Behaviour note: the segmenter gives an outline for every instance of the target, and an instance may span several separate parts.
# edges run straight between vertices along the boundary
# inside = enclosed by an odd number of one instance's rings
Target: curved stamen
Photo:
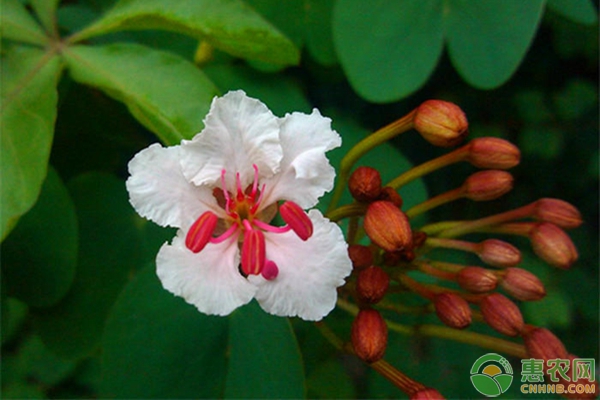
[[[210,243],[217,244],[222,242],[226,240],[232,236],[239,230],[239,228],[237,224],[233,224],[235,225],[230,226],[225,232],[218,236],[210,239]]]
[[[244,191],[242,187],[241,180],[239,172],[237,172],[236,175],[237,196],[237,201],[240,202],[244,200],[245,196]]]
[[[256,218],[253,222],[254,226],[255,225],[259,228],[269,232],[278,233],[284,233],[290,231],[292,228],[288,225],[281,227],[276,227],[264,222],[257,219]]]
[[[264,183],[259,193],[259,197],[251,208],[250,211],[252,214],[256,213],[257,210],[260,205],[266,185]]]
[[[252,166],[254,170],[254,177],[252,189],[250,194],[252,202],[253,201],[254,201],[256,194],[258,186],[259,175],[258,172],[258,168],[256,164],[253,164]],[[264,184],[263,187],[264,189]]]

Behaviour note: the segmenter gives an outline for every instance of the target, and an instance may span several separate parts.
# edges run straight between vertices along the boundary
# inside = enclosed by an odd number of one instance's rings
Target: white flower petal
[[[159,144],[153,144],[135,155],[128,165],[130,176],[125,183],[129,194],[131,203],[140,215],[149,219],[162,226],[182,227],[191,224],[193,220],[209,209],[222,214],[222,210],[217,204],[210,189],[206,187],[197,187],[185,179],[180,166],[181,146],[163,147]]]
[[[280,139],[283,150],[283,157],[281,161],[280,172],[271,178],[262,180],[266,187],[263,204],[267,205],[279,200],[292,200],[305,209],[314,206],[322,195],[333,188],[333,183],[335,176],[335,171],[325,156],[325,152],[340,146],[341,139],[338,133],[331,129],[331,119],[321,116],[318,110],[314,109],[312,114],[294,113],[286,115],[281,121]]]
[[[228,315],[238,307],[247,303],[252,299],[257,289],[238,272],[239,258],[239,252],[236,241],[227,240],[218,244],[210,244],[197,254],[193,253],[185,247],[183,235],[181,229],[171,245],[165,243],[161,248],[157,256],[157,274],[161,281],[164,288],[177,296],[183,297],[185,301],[197,307],[200,312],[213,315]]]
[[[249,280],[259,287],[256,298],[263,309],[272,314],[280,316],[297,316],[306,320],[320,320],[334,308],[337,298],[336,288],[344,284],[344,278],[350,274],[352,267],[347,251],[347,245],[339,227],[322,216],[318,210],[311,210],[309,214],[314,228],[313,234],[306,242],[299,239],[293,232],[279,233],[265,233],[267,244],[267,258],[274,261],[279,269],[279,273],[275,279],[268,281],[259,276],[250,276]]]
[[[235,189],[235,174],[239,172],[242,184],[246,186],[252,182],[254,177],[253,163],[257,166],[262,176],[270,176],[276,172],[282,157],[282,151],[279,141],[279,127],[278,120],[266,106],[258,100],[247,97],[243,91],[234,91],[213,100],[210,111],[205,120],[205,128],[190,141],[182,141],[183,154],[182,163],[184,175],[196,184],[216,184],[220,186],[219,180],[223,169],[227,172],[226,177],[227,187],[231,190]]]

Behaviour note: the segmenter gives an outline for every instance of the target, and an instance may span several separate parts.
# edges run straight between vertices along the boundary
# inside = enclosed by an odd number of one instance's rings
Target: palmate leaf
[[[125,103],[135,118],[152,131],[167,145],[179,144],[182,139],[189,139],[203,128],[202,120],[207,113],[213,97],[218,94],[217,89],[207,77],[191,63],[176,55],[136,44],[115,44],[104,46],[74,46],[64,51],[64,58],[74,80],[100,89],[112,97]]]
[[[58,4],[60,0],[31,0],[31,5],[36,13],[37,16],[41,23],[48,33],[54,32],[56,28],[56,12]]]
[[[52,141],[56,116],[57,94],[56,86],[61,72],[61,64],[58,56],[53,53],[30,47],[14,45],[5,46],[1,61],[1,90],[0,129],[2,133],[0,139],[0,235],[3,240],[21,215],[32,207],[38,196],[47,171],[47,167]]]
[[[27,11],[21,2],[17,0],[1,0],[0,5],[1,9],[0,18],[1,35],[3,39],[9,39],[22,42],[44,46],[48,40],[43,30],[31,15]]]
[[[375,102],[388,102],[400,99],[419,89],[427,80],[433,71],[442,53],[444,42],[448,43],[448,51],[455,68],[468,83],[475,87],[489,89],[505,83],[516,70],[533,39],[545,5],[545,0],[507,0],[503,1],[487,0],[470,1],[466,0],[406,0],[391,2],[382,0],[371,2],[367,5],[359,0],[341,0],[336,3],[333,19],[334,43],[342,66],[355,90],[365,99]]]
[[[157,29],[174,31],[205,40],[215,47],[238,57],[284,65],[293,65],[299,62],[299,51],[292,42],[241,0],[121,0],[100,19],[76,35],[76,41],[112,32],[124,30]]]

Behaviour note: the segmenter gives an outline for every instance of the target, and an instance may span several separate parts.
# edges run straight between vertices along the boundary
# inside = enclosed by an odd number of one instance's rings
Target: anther
[[[243,273],[247,275],[258,275],[263,269],[265,265],[266,250],[264,234],[260,230],[254,229],[246,229],[241,253],[241,264]]]
[[[216,227],[218,219],[216,215],[210,211],[206,211],[194,222],[187,233],[185,243],[187,248],[196,253],[200,252],[207,244],[209,242]]]
[[[312,222],[304,210],[294,202],[287,201],[281,205],[279,210],[282,218],[301,240],[305,241],[312,236],[313,230]]]

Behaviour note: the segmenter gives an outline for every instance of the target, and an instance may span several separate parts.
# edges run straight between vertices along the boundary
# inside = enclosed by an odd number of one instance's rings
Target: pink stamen
[[[257,227],[266,231],[276,233],[284,233],[290,231],[292,228],[288,225],[281,227],[276,227],[264,222],[257,219],[256,218],[253,222]]]
[[[254,170],[254,179],[251,194],[250,194],[252,201],[254,201],[258,186],[258,178],[259,180],[258,168],[256,164],[253,164],[252,166]]]
[[[220,236],[211,238],[210,241],[211,243],[216,244],[220,243],[226,240],[232,236],[237,232],[239,231],[239,228],[237,224],[235,224],[231,226],[222,234]]]
[[[264,235],[261,230],[253,229],[245,230],[241,253],[241,263],[242,271],[247,275],[258,275],[262,270],[265,264],[266,258],[266,248]]]
[[[264,191],[266,186],[264,183],[260,191],[258,199],[256,201],[253,206],[252,206],[250,211],[254,214],[257,210],[262,200]]]
[[[210,211],[205,211],[192,225],[186,235],[185,244],[188,249],[195,253],[199,252],[211,241],[212,235],[216,227],[218,221],[218,217]]]
[[[238,171],[236,174],[237,198],[237,201],[240,202],[244,200],[245,196],[241,183],[240,175]]]

